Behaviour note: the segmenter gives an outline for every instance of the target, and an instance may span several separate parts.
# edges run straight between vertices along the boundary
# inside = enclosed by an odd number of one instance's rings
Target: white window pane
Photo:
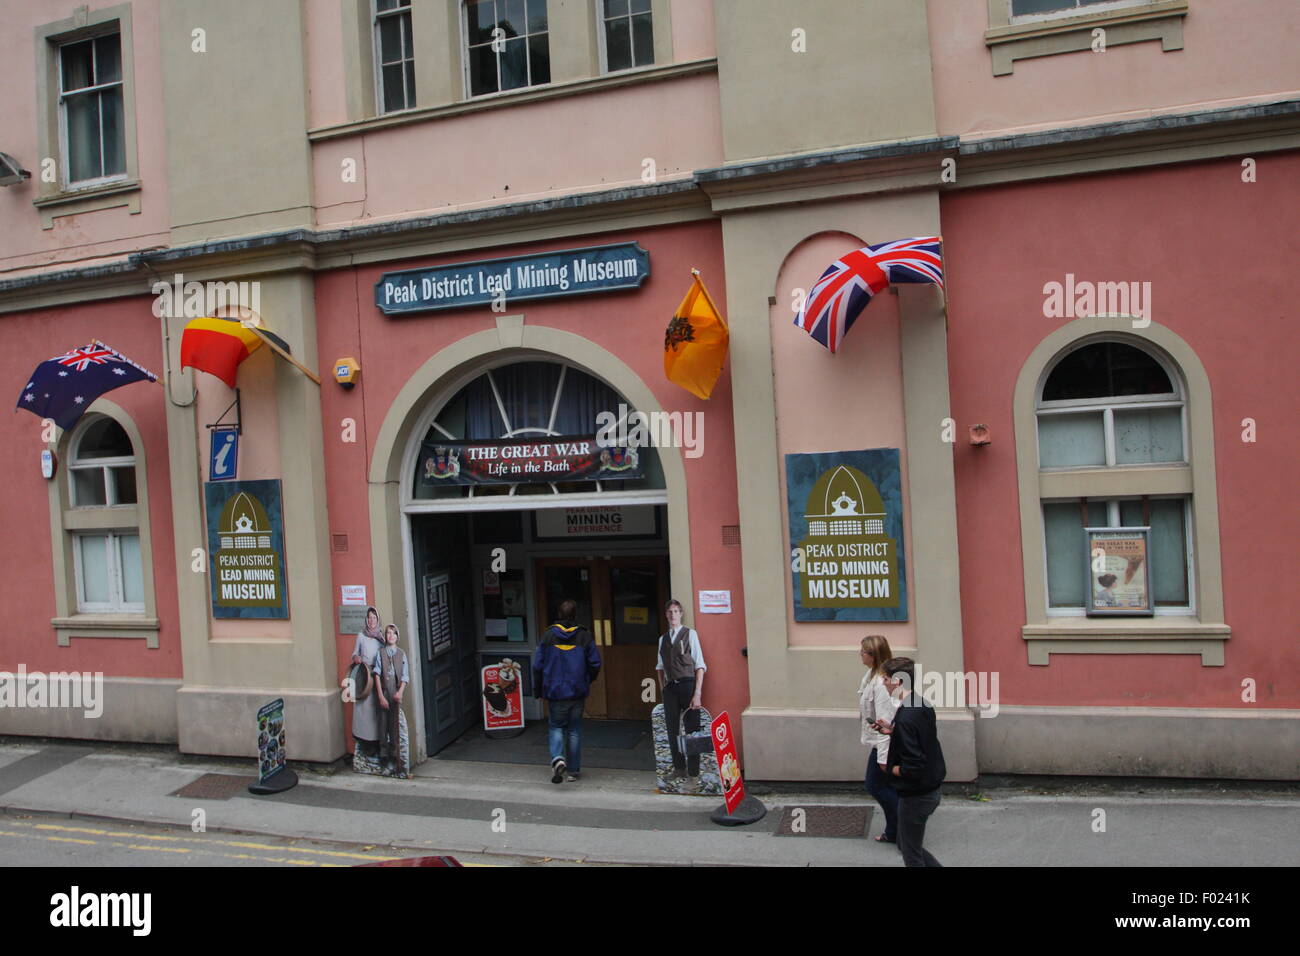
[[[107,604],[111,602],[111,594],[108,553],[107,549],[108,535],[83,535],[76,538],[80,553],[82,585],[81,592],[86,603]]]
[[[1114,410],[1114,421],[1117,464],[1172,462],[1183,460],[1182,428],[1182,408],[1162,408],[1160,409]]]
[[[128,604],[144,604],[140,545],[139,535],[123,535],[118,538],[123,588],[123,600]]]
[[[1072,502],[1043,504],[1049,599],[1051,607],[1082,607],[1084,603],[1085,562],[1083,555],[1083,525],[1079,504]]]
[[[73,500],[74,506],[80,507],[102,505],[107,504],[105,485],[105,469],[100,468],[72,469],[74,495]]]
[[[67,97],[65,102],[69,173],[69,182],[76,182],[96,178],[101,175],[99,99],[98,94],[90,93]]]
[[[1188,606],[1187,554],[1184,516],[1188,499],[1157,499],[1150,502],[1151,547],[1151,568],[1155,601],[1157,605]]]
[[[1106,465],[1103,416],[1100,412],[1090,412],[1083,414],[1059,415],[1043,415],[1039,417],[1040,466],[1045,467],[1060,467],[1094,465]]]

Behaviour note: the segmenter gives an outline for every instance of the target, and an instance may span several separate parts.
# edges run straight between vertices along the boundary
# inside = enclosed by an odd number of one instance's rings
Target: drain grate
[[[227,774],[207,773],[199,777],[169,795],[191,799],[226,800],[247,792],[247,788],[254,778]]]
[[[862,838],[866,836],[871,818],[872,808],[865,805],[845,806],[785,806],[775,836],[797,836]]]

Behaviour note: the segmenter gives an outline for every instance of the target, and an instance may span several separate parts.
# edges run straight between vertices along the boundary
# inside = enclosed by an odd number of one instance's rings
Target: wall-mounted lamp
[[[355,385],[361,369],[355,358],[345,357],[336,360],[333,367],[333,373],[336,380],[343,388],[349,390]]]
[[[969,427],[969,440],[971,445],[976,446],[984,446],[991,443],[991,434],[988,426],[984,424],[977,424]]]

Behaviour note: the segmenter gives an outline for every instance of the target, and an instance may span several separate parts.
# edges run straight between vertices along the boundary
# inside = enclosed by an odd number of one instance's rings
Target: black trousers
[[[689,776],[699,776],[699,755],[692,755],[685,759],[679,749],[677,737],[682,730],[682,712],[685,711],[685,733],[694,733],[700,729],[700,710],[688,710],[695,691],[695,678],[690,678],[666,683],[663,690],[664,708],[669,742],[674,768],[678,773],[685,764]]]
[[[924,834],[928,819],[940,803],[940,791],[936,789],[929,793],[918,795],[899,794],[897,844],[906,866],[942,867],[939,861],[923,847]]]

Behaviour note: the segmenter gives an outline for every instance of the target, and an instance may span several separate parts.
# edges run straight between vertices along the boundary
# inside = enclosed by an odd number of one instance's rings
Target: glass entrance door
[[[537,599],[547,626],[556,620],[559,605],[566,597],[578,603],[576,621],[590,630],[602,660],[601,674],[593,685],[585,710],[587,717],[616,719],[648,719],[658,692],[649,701],[643,700],[646,679],[655,680],[655,659],[658,638],[667,628],[662,608],[667,598],[667,560],[663,557],[576,557],[537,559],[535,567],[539,591]]]

